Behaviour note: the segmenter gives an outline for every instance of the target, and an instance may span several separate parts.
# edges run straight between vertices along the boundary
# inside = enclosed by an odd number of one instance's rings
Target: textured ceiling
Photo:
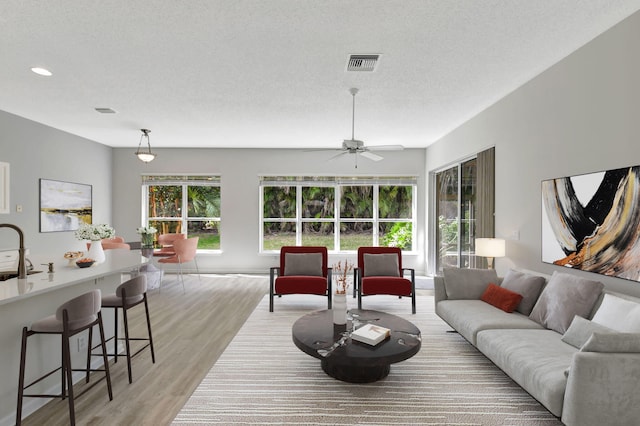
[[[0,109],[114,147],[137,147],[141,128],[150,128],[153,147],[336,148],[351,135],[351,86],[361,89],[356,99],[355,137],[370,146],[399,143],[407,147],[425,147],[639,9],[639,0],[439,0],[311,1],[289,0],[135,0],[1,0],[0,5]],[[360,53],[382,55],[375,73],[346,73],[347,56]],[[29,70],[35,65],[51,69],[53,77],[40,77]],[[95,107],[112,107],[118,114],[98,114]]]

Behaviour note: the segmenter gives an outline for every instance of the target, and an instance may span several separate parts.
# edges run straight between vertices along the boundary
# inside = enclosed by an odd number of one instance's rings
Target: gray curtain
[[[477,168],[476,195],[477,211],[476,230],[475,237],[482,238],[489,238],[495,236],[495,148],[491,148],[477,154]]]

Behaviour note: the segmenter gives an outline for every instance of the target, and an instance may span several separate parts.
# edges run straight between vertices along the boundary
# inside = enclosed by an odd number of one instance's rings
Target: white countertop
[[[56,256],[28,256],[34,265],[34,269],[42,272],[30,275],[25,279],[20,280],[15,278],[0,282],[0,305],[9,303],[52,291],[57,289],[121,272],[137,269],[140,265],[149,261],[137,250],[105,250],[106,258],[104,262],[87,268],[79,268],[75,264],[69,265],[69,261],[64,259],[62,255]],[[48,262],[54,262],[54,273],[48,274]]]

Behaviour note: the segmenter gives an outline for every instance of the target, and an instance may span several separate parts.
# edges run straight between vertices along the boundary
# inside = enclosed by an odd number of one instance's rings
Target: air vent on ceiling
[[[99,107],[95,108],[95,110],[100,113],[107,114],[115,114],[116,112],[116,111],[110,108],[100,108]]]
[[[380,55],[350,55],[347,66],[347,71],[374,71],[378,61]]]

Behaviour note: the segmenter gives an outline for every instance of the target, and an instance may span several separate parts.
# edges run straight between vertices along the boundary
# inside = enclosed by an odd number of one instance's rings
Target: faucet
[[[0,224],[0,228],[9,228],[14,229],[18,233],[19,237],[19,248],[18,255],[19,253],[18,269],[17,274],[18,272],[18,279],[23,279],[27,278],[27,274],[26,267],[25,258],[24,235],[22,230],[18,226],[10,224]]]

